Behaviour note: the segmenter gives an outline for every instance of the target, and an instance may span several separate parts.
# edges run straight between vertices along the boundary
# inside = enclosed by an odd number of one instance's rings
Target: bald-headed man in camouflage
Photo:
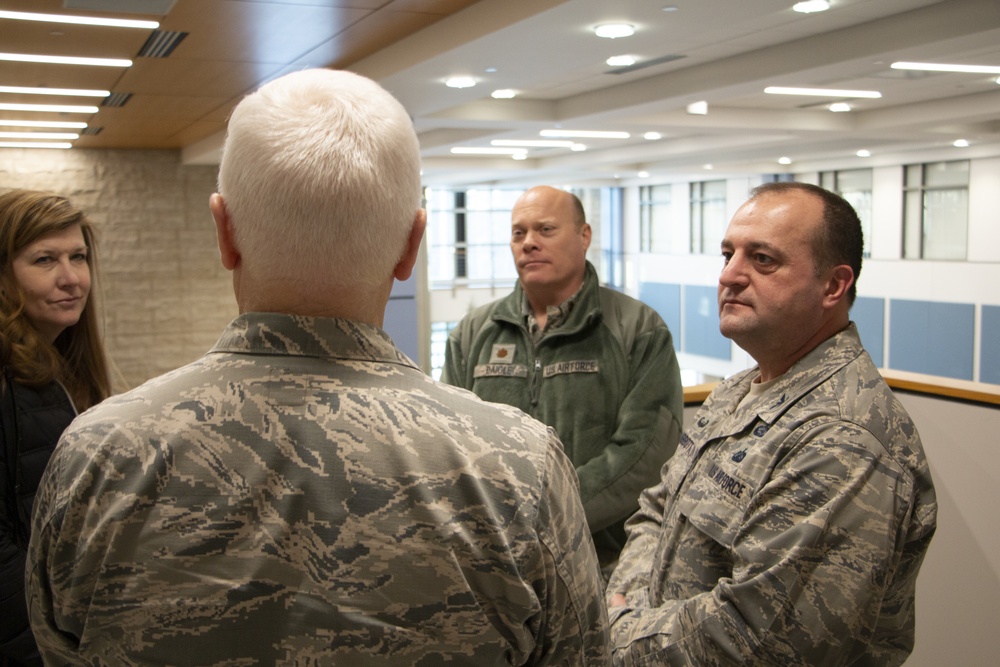
[[[848,316],[862,262],[862,227],[851,205],[835,194],[803,183],[771,183],[759,187],[733,217],[722,243],[723,266],[718,289],[721,332],[749,353],[758,365],[724,381],[712,392],[684,435],[659,484],[643,493],[639,512],[626,523],[630,538],[608,586],[614,665],[901,665],[914,646],[915,578],[936,527],[936,500],[928,466],[916,428],[875,367]]]
[[[572,468],[553,432],[516,410],[484,403],[468,392],[437,384],[415,367],[380,329],[393,281],[411,275],[424,227],[416,135],[404,108],[375,82],[346,72],[306,70],[277,79],[241,101],[230,119],[219,176],[219,192],[210,199],[223,264],[231,273],[240,314],[204,358],[106,402],[80,417],[64,435],[39,489],[28,566],[30,618],[42,655],[52,665],[607,665],[607,628],[598,567]]]

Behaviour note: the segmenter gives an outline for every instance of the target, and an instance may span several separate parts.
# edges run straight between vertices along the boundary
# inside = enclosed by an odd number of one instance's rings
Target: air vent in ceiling
[[[88,127],[81,130],[80,135],[88,135],[92,136],[95,135],[100,134],[104,127]]]
[[[177,32],[154,30],[138,53],[139,57],[160,58],[166,58],[189,33],[184,32]]]
[[[108,107],[122,107],[128,102],[132,95],[131,93],[112,93],[111,95],[103,100],[101,106]]]
[[[642,61],[630,66],[614,68],[605,72],[607,74],[613,74],[618,75],[628,73],[669,62],[681,59],[687,56],[679,55],[667,55],[656,59]]]

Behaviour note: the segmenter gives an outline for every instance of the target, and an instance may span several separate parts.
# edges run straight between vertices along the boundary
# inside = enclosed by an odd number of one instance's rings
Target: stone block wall
[[[178,150],[90,150],[0,149],[0,190],[23,188],[51,191],[67,197],[88,213],[98,232],[99,273],[94,284],[105,329],[105,345],[118,374],[116,390],[123,390],[198,358],[214,344],[225,325],[237,314],[230,274],[221,266],[208,200],[215,187],[217,166],[182,166]]]

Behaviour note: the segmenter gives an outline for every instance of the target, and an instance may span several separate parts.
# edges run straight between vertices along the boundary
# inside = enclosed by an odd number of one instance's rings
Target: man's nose
[[[725,287],[733,285],[740,285],[745,284],[747,279],[746,275],[745,266],[741,256],[737,253],[732,255],[724,265],[720,274],[719,280],[719,284]]]

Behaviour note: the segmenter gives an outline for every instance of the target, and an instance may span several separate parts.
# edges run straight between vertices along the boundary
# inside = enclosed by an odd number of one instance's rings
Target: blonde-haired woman
[[[103,400],[110,394],[110,380],[90,286],[96,263],[93,228],[83,212],[62,197],[42,192],[19,190],[0,194],[0,500],[0,658],[0,665],[41,664],[28,621],[24,590],[24,570],[33,501],[41,475],[62,432],[77,413]]]

